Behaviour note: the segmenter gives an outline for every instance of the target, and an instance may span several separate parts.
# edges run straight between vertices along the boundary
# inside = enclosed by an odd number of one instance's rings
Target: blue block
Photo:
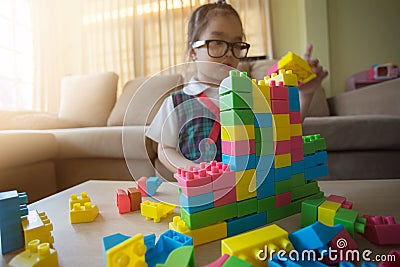
[[[103,250],[103,265],[106,267],[106,251],[132,237],[118,233],[107,236],[105,236],[102,238]]]
[[[257,188],[257,199],[262,199],[267,197],[274,196],[275,194],[275,182],[265,183],[267,182],[263,183],[259,186]]]
[[[214,207],[214,200],[212,191],[207,193],[189,197],[182,193],[180,195],[180,203],[181,207],[185,209],[188,213],[193,213],[204,210],[209,209]]]
[[[269,170],[265,169],[260,169],[262,170],[256,169],[256,184],[257,188],[263,183],[269,183],[274,182],[274,168],[270,168]]]
[[[254,113],[254,127],[257,128],[261,128],[272,127],[272,114],[270,113]]]
[[[288,98],[290,99],[294,99],[295,101],[295,99],[299,100],[299,91],[298,87],[290,86],[288,88]]]
[[[327,151],[319,151],[315,153],[307,155],[304,156],[304,167],[305,169],[319,165],[321,165],[328,162],[328,158]]]
[[[340,224],[331,227],[324,224],[318,221],[317,222],[289,234],[289,239],[293,245],[294,248],[299,252],[306,250],[327,249],[327,245],[329,241],[330,241],[345,228]]]
[[[294,162],[291,163],[291,172],[292,176],[294,174],[303,173],[305,168],[304,167],[304,160],[300,161]]]
[[[286,167],[280,168],[275,168],[275,181],[279,181],[286,180],[290,179],[291,175],[292,175],[291,166]]]
[[[289,98],[289,111],[292,112],[296,112],[300,111],[300,104],[299,99]]]
[[[256,169],[259,170],[268,170],[272,167],[273,169],[274,155],[265,155],[263,156],[256,156]]]
[[[305,180],[311,180],[327,176],[329,175],[329,171],[327,163],[323,165],[321,165],[309,168],[304,171],[305,176]]]
[[[255,154],[244,155],[240,156],[234,156],[223,154],[222,157],[222,162],[230,165],[230,169],[236,171],[241,171],[245,170],[254,169],[256,168],[256,158]]]
[[[257,213],[248,215],[243,217],[230,219],[226,221],[227,225],[227,235],[228,237],[232,236],[251,230],[267,224],[266,213],[267,212],[263,212],[261,213]]]
[[[149,177],[146,181],[146,194],[149,196],[153,196],[156,192],[158,188],[162,183],[162,179],[158,177],[154,176],[155,177]]]

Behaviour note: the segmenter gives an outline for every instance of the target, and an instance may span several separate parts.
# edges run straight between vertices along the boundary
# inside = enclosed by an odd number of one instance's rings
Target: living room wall
[[[296,1],[286,0],[271,0],[271,4],[274,58],[279,58],[290,50],[301,55],[304,53],[307,43],[314,43],[313,56],[319,58],[322,64],[330,73],[329,78],[323,84],[329,97],[345,91],[347,78],[356,73],[370,68],[372,64],[381,64],[389,62],[400,64],[400,40],[398,27],[400,20],[398,13],[400,9],[400,1],[396,0],[300,0]]]

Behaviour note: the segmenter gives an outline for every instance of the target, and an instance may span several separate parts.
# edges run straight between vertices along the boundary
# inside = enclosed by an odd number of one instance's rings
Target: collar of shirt
[[[197,77],[192,77],[188,84],[188,85],[183,88],[183,92],[188,95],[197,95],[203,92],[208,96],[211,97],[211,96],[214,97],[217,95],[218,95],[218,88],[213,87],[208,84],[203,83],[198,81],[196,78]]]

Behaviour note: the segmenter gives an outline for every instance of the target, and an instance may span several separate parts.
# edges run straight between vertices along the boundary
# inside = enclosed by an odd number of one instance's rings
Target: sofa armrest
[[[393,115],[400,115],[400,107],[399,103],[400,95],[400,78],[369,86],[356,90],[348,92],[329,98],[328,101],[331,115],[343,116],[350,115],[366,115],[370,114]]]

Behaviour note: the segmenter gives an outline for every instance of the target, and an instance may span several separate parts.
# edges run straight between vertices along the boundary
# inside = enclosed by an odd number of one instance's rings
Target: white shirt
[[[146,136],[160,144],[160,143],[173,148],[178,148],[179,135],[179,127],[177,117],[174,106],[172,96],[168,96],[164,101],[156,115],[150,125],[146,132]],[[195,96],[203,92],[219,107],[219,93],[218,88],[199,82],[194,76],[189,82],[187,86],[182,89],[185,94],[191,95]]]

